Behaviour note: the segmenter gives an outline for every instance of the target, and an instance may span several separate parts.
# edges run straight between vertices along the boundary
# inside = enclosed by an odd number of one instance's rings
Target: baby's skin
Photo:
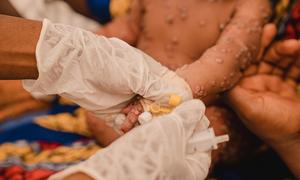
[[[132,5],[130,13],[126,16],[116,19],[111,23],[101,30],[102,34],[109,37],[118,37],[135,46],[172,70],[176,70],[178,74],[186,80],[192,89],[195,98],[202,98],[208,95],[215,94],[226,90],[234,85],[241,76],[241,72],[246,68],[257,55],[260,45],[260,38],[263,25],[267,22],[270,11],[268,0],[204,0],[198,1],[190,0],[186,1],[174,0],[135,0]]]
[[[178,75],[185,79],[190,86],[194,97],[202,99],[211,95],[216,95],[231,88],[238,81],[242,75],[244,70],[255,60],[260,48],[262,29],[269,17],[270,9],[268,0],[188,0],[184,1],[178,0],[134,0],[128,15],[114,20],[99,31],[99,34],[109,37],[117,37],[124,40],[130,44],[135,46],[172,70],[176,71]],[[89,126],[94,135],[102,145],[108,145],[120,135],[107,127],[103,122],[99,123],[99,119],[90,116],[88,119]],[[139,105],[124,109],[127,119],[123,125],[121,131],[126,132],[133,128],[136,124],[137,117],[141,112]],[[219,126],[223,129],[227,129],[221,120],[211,124],[216,130],[218,134],[223,134],[228,132],[219,131]]]
[[[240,78],[243,72],[251,62],[256,59],[260,45],[260,39],[263,25],[267,21],[270,11],[268,0],[261,1],[257,0],[250,1],[238,0],[181,1],[177,0],[162,1],[158,0],[151,1],[149,0],[135,0],[132,5],[130,13],[126,16],[118,18],[103,28],[99,33],[111,37],[118,37],[137,47],[147,53],[155,59],[172,70],[175,70],[191,87],[194,97],[207,100],[209,104],[210,98],[232,87]],[[129,116],[122,129],[125,132],[131,129],[135,123],[134,118],[128,119],[135,115]]]
[[[226,90],[233,86],[240,78],[243,71],[257,55],[260,47],[260,39],[263,25],[267,22],[270,13],[270,9],[268,0],[206,0],[198,1],[190,0],[186,1],[174,0],[134,0],[128,15],[116,19],[112,22],[101,29],[100,34],[110,37],[117,37],[124,40],[142,50],[161,63],[171,69],[176,71],[191,87],[194,97],[203,99],[204,97],[217,94]],[[125,133],[134,126],[136,117],[139,113],[134,109],[128,112],[128,119],[124,124],[122,129]]]

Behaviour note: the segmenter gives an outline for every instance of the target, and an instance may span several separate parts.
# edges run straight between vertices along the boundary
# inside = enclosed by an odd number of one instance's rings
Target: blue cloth
[[[84,139],[83,137],[78,135],[67,133],[49,130],[39,126],[33,123],[34,118],[40,115],[45,115],[48,113],[46,112],[40,112],[38,113],[28,114],[22,117],[15,120],[10,120],[0,125],[0,143],[9,142],[13,142],[19,140],[36,141],[38,141],[43,140],[41,141],[55,142],[63,144],[68,144],[80,139]]]
[[[34,118],[38,116],[50,114],[55,114],[65,112],[73,113],[79,106],[72,106],[60,105],[57,98],[52,103],[52,108],[48,111],[42,111],[33,113],[29,113],[22,116],[16,119],[11,119],[4,122],[0,124],[0,143],[9,142],[13,142],[18,140],[37,141],[41,140],[51,142],[57,142],[63,144],[68,144],[80,139],[84,139],[84,137],[74,134],[55,131],[50,130],[39,126],[33,123]]]
[[[49,111],[48,114],[56,114],[66,112],[72,113],[80,106],[76,105],[62,105],[59,103],[59,99],[57,97],[52,103],[52,107]]]
[[[110,0],[87,0],[87,4],[92,14],[100,23],[104,24],[110,21],[111,19],[111,17],[109,9]]]

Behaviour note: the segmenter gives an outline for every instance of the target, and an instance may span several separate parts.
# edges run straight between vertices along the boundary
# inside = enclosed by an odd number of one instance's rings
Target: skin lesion
[[[263,26],[265,18],[256,13],[254,18],[251,12],[247,9],[246,13],[242,13],[249,5],[257,10],[258,4],[266,8],[265,2],[255,1],[248,2],[244,1],[236,1],[240,3],[235,11],[229,2],[227,9],[221,9],[234,16],[222,28],[223,30],[219,37],[213,37],[217,35],[208,34],[209,37],[215,38],[216,44],[213,48],[207,49],[204,55],[191,64],[184,67],[186,68],[177,69],[176,73],[187,81],[193,91],[195,97],[202,99],[209,95],[215,95],[232,87],[242,76],[240,69],[241,59],[248,53],[255,54],[257,50],[253,52],[249,50],[245,53],[242,53],[240,57],[236,58],[235,54],[239,52],[242,46],[240,44],[249,46],[260,42],[259,33],[250,39],[248,32],[242,28],[237,28],[235,23],[238,22],[242,23],[244,19],[252,22],[253,17],[259,26]],[[145,41],[150,42],[148,47],[149,55],[154,57],[161,62],[165,59],[169,61],[171,65],[175,63],[174,59],[170,60],[165,54],[165,49],[159,49],[157,45],[166,45],[168,39],[164,38],[158,38],[164,33],[170,33],[175,32],[183,26],[188,27],[191,18],[189,17],[183,21],[181,15],[177,9],[170,10],[171,13],[176,11],[178,17],[173,17],[174,22],[170,22],[166,14],[169,10],[165,9],[154,10],[150,8],[145,12],[141,11],[149,6],[158,6],[160,2],[156,1],[144,3],[139,3],[142,1],[135,1],[130,12],[126,18],[120,19],[120,18],[103,28],[108,30],[118,29],[123,26],[130,30],[130,26],[137,28],[136,34],[131,31],[125,31],[129,34],[138,39],[137,47],[145,43]],[[123,131],[126,132],[133,128],[137,120],[137,117],[134,118],[128,118],[123,127]],[[163,21],[164,28],[156,28],[157,24],[152,20],[161,15],[161,18],[166,18],[166,22]],[[176,43],[183,44],[194,39],[189,36],[184,36],[174,42]],[[210,27],[219,27],[219,22],[206,22],[203,26]],[[187,43],[187,47],[184,47],[185,50],[192,52],[195,50],[193,43]],[[207,5],[220,8],[224,6],[218,2],[212,2]],[[188,29],[191,32],[201,29],[202,27],[195,26],[196,29]],[[175,7],[176,2],[172,2],[170,7]],[[232,42],[227,41],[228,38],[234,38]],[[134,116],[134,111],[131,112],[128,116]],[[140,38],[150,34],[149,38]],[[141,23],[145,29],[140,30]],[[165,31],[158,34],[155,31]],[[149,19],[151,14],[156,15]],[[184,4],[187,6],[191,6],[191,4]],[[154,44],[153,38],[157,40]],[[177,24],[180,18],[181,23]],[[207,12],[203,17],[207,17]],[[200,5],[197,1],[197,6]],[[237,42],[237,39],[242,40]],[[204,44],[207,42],[204,39]],[[162,7],[166,5],[161,4]],[[248,64],[244,62],[245,66]],[[210,71],[214,69],[217,71]],[[110,33],[114,33],[112,30]],[[112,37],[114,34],[110,34]],[[142,112],[138,112],[137,115]],[[198,13],[199,11],[194,11]]]

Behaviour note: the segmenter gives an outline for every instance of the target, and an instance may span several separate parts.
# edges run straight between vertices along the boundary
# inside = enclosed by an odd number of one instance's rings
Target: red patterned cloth
[[[13,180],[42,180],[46,179],[51,175],[55,173],[56,172],[48,169],[36,169],[28,171],[27,171],[20,166],[14,165],[12,166],[7,168],[3,168],[0,172],[0,180],[4,179]]]
[[[11,143],[6,143],[0,144],[0,155],[2,155],[2,159],[0,159],[0,180],[40,180],[47,179],[51,175],[68,167],[78,163],[88,158],[93,154],[101,148],[96,144],[94,140],[83,139],[74,142],[70,144],[65,145],[54,142],[40,141],[28,142],[24,140],[18,141]]]
[[[300,2],[297,2],[293,8],[292,9],[289,20],[287,22],[285,30],[284,35],[283,34],[284,39],[299,39],[300,37]]]

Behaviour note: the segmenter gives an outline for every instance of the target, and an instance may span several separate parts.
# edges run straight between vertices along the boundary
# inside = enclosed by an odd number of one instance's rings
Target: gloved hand
[[[210,151],[194,151],[188,154],[187,147],[188,141],[192,136],[197,125],[197,132],[207,130],[208,126],[208,122],[204,114],[205,110],[204,104],[199,100],[191,100],[180,105],[169,114],[155,118],[150,122],[142,126],[137,127],[117,140],[105,149],[99,151],[88,160],[78,165],[74,166],[49,178],[53,180],[59,179],[60,180],[75,173],[82,172],[95,179],[107,179],[111,180],[118,179],[138,180],[145,179],[150,180],[154,179],[173,180],[198,180],[203,179],[207,176],[211,160],[210,155]]]
[[[115,38],[106,38],[81,29],[65,25],[52,23],[44,19],[43,26],[36,50],[36,56],[39,75],[38,80],[28,80],[24,81],[24,87],[33,94],[38,95],[45,95],[58,94],[72,100],[76,103],[104,119],[112,119],[105,115],[119,113],[125,107],[134,96],[139,95],[147,99],[151,100],[164,107],[169,107],[170,94],[175,94],[181,97],[182,101],[192,99],[192,93],[187,83],[173,72],[166,68],[144,53]],[[114,126],[114,122],[110,122],[109,125]]]

